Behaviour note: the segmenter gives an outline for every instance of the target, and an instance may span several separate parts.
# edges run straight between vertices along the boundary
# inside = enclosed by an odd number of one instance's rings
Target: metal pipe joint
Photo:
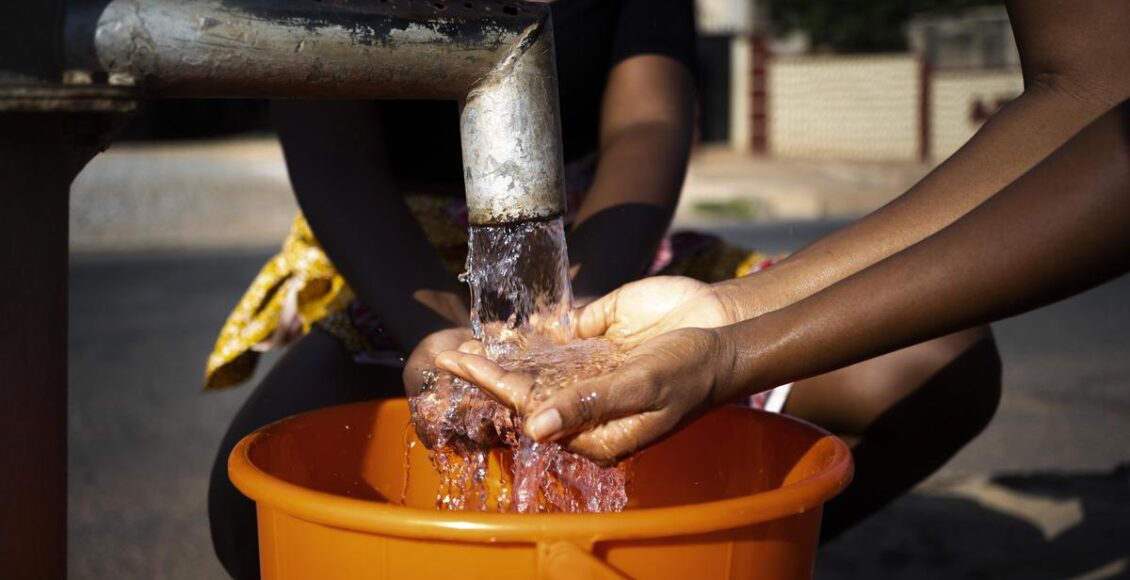
[[[102,72],[122,82],[133,82],[150,97],[249,97],[294,98],[446,99],[462,101],[461,128],[465,183],[471,223],[493,225],[552,218],[564,213],[564,178],[552,29],[548,7],[540,3],[484,0],[85,0],[67,12],[66,43],[68,68]]]

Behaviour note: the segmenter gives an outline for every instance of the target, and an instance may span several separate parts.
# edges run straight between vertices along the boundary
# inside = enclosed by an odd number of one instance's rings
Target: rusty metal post
[[[0,293],[0,475],[0,578],[63,578],[65,574],[66,542],[66,326],[66,186],[53,174],[37,180],[21,169],[35,156],[34,144],[17,142],[16,114],[7,113],[10,89],[59,80],[57,36],[48,33],[62,17],[62,2],[43,1],[6,5],[4,19],[0,21],[0,271],[4,272]]]
[[[66,569],[67,451],[67,324],[68,197],[71,180],[123,124],[137,105],[131,90],[107,87],[42,84],[0,84],[0,253],[0,269],[4,277],[0,289],[0,567],[0,578],[64,578]]]
[[[0,289],[0,557],[0,578],[64,578],[66,573],[67,449],[67,255],[68,192],[72,178],[105,143],[112,130],[136,104],[128,89],[63,85],[59,51],[63,2],[18,2],[7,8],[0,24],[0,271],[4,274]]]
[[[66,425],[67,199],[70,165],[48,151],[60,128],[30,127],[29,120],[0,110],[0,231],[3,238],[0,268],[5,273],[0,298],[0,456],[0,574],[4,578],[65,578],[66,538],[66,496],[67,434]]]
[[[448,1],[377,0],[312,2],[308,0],[113,0],[82,4],[67,15],[68,67],[107,72],[112,82],[139,85],[148,96],[205,97],[338,97],[384,99],[418,98],[464,100],[461,124],[467,195],[471,222],[478,224],[498,224],[551,218],[564,212],[564,190],[555,65],[548,7],[537,3],[492,0]]]

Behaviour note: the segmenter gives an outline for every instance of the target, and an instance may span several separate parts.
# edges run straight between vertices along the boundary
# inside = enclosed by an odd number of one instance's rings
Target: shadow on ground
[[[1075,579],[1130,578],[1130,462],[1108,472],[1050,473],[999,476],[976,485],[916,494],[899,500],[881,514],[828,545],[821,553],[816,576],[822,580],[855,578],[972,579]]]
[[[978,578],[1037,579],[1130,578],[1130,471],[1125,444],[1130,404],[1124,367],[1127,280],[1004,324],[999,334],[1007,368],[1017,369],[993,426],[953,462],[962,464],[962,474],[1009,472],[1025,474],[931,486],[897,502],[823,550],[816,575],[820,580]],[[206,516],[207,475],[225,427],[250,388],[202,394],[202,367],[227,314],[272,250],[202,251],[73,255],[70,272],[69,417],[69,576],[73,578],[151,578],[198,580],[224,577],[210,545]],[[785,251],[835,227],[827,224],[789,224],[730,232],[735,240],[771,251]],[[1060,465],[1072,471],[1045,471],[1047,465]]]

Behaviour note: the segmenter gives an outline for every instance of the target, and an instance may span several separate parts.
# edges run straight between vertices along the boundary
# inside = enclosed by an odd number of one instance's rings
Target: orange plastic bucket
[[[853,473],[850,452],[839,439],[793,418],[735,407],[719,409],[642,454],[635,466],[628,509],[622,513],[542,515],[446,512],[433,508],[438,482],[423,446],[415,441],[406,401],[400,399],[335,407],[292,417],[260,429],[242,440],[231,453],[228,472],[236,487],[257,502],[260,554],[264,579],[440,578],[717,578],[804,579],[812,576],[823,504],[846,487]]]

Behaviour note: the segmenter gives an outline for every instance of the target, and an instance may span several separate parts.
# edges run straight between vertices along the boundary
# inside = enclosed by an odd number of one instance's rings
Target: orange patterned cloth
[[[286,345],[309,330],[316,324],[338,337],[359,360],[398,360],[402,355],[380,330],[379,321],[361,305],[315,239],[302,214],[296,217],[280,252],[263,267],[224,325],[206,365],[205,389],[217,389],[238,385],[252,376],[261,352]],[[648,275],[682,275],[708,282],[716,282],[753,273],[771,265],[776,258],[729,244],[714,236],[682,231],[664,238]],[[405,199],[452,275],[462,271],[467,251],[467,230],[466,209],[462,201],[436,196],[412,195]]]

